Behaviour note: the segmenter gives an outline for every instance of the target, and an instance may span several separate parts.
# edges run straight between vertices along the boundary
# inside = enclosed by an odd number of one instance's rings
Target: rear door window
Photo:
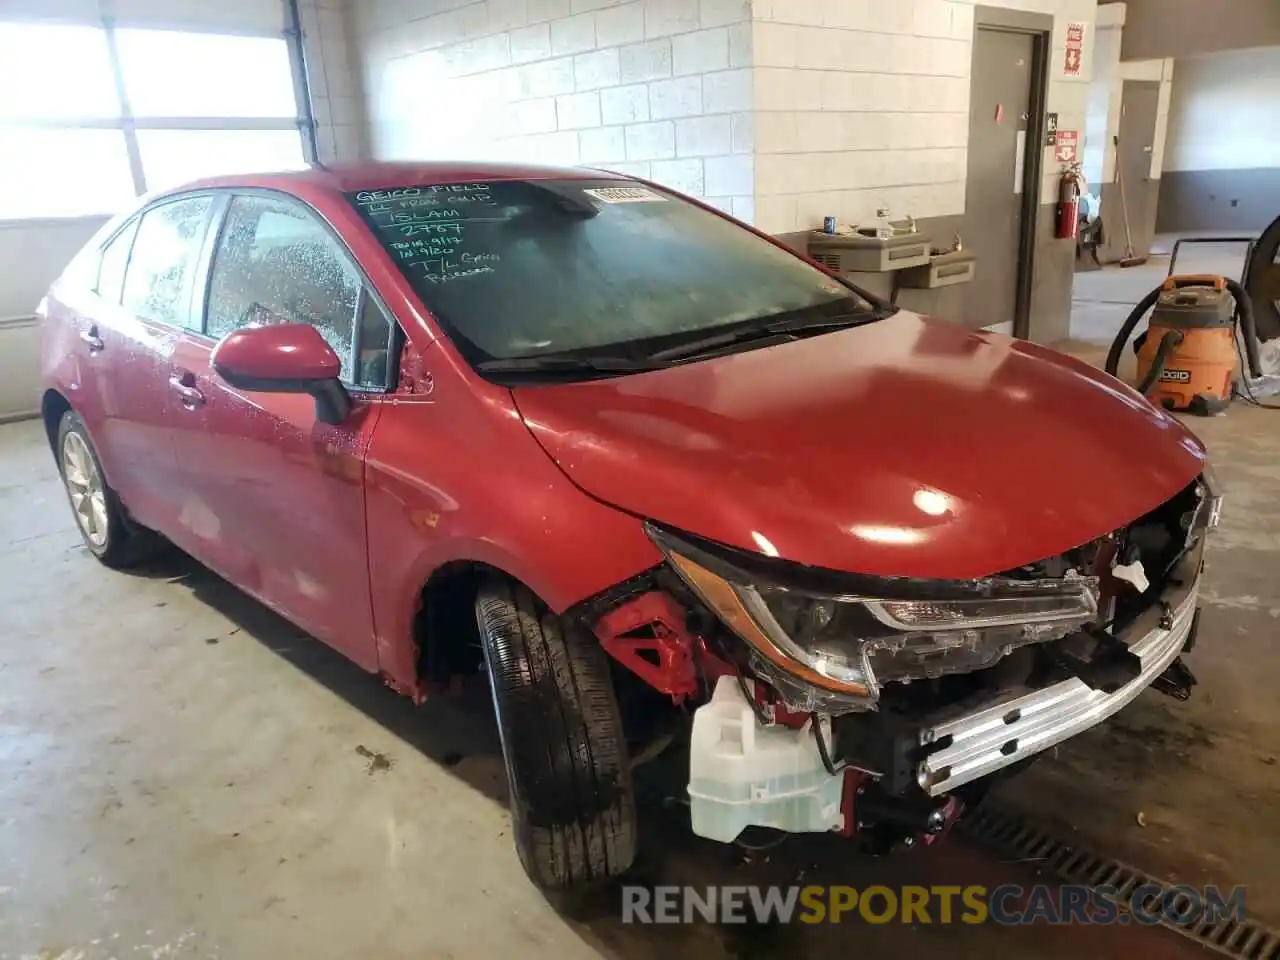
[[[138,225],[138,220],[134,219],[103,248],[97,277],[96,292],[104,299],[113,304],[120,304],[121,300],[125,275]]]
[[[205,333],[216,339],[244,326],[307,322],[317,329],[342,361],[341,379],[360,386],[366,364],[356,362],[357,309],[361,301],[363,279],[344,249],[321,221],[301,204],[275,197],[247,195],[232,199],[214,258],[209,286]]]
[[[144,213],[137,230],[125,275],[123,305],[140,318],[177,327],[190,326],[191,287],[213,197],[209,195],[199,195],[162,203]]]

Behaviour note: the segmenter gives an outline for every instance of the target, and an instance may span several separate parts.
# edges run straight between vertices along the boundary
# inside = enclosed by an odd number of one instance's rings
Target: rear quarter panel
[[[51,390],[61,395],[81,418],[95,443],[107,482],[113,484],[117,462],[98,440],[102,436],[105,415],[99,369],[88,359],[79,335],[94,322],[94,309],[97,298],[92,292],[71,289],[63,285],[51,291],[42,303],[40,313],[40,391],[42,396]]]
[[[99,318],[101,300],[93,290],[97,280],[100,249],[103,243],[133,211],[116,216],[103,225],[76,254],[42,301],[37,311],[40,324],[40,391],[43,396],[49,389],[61,394],[81,417],[93,438],[101,437],[104,409],[96,364],[89,363],[79,335]],[[109,484],[113,475],[115,464],[108,451],[99,449],[98,454]]]

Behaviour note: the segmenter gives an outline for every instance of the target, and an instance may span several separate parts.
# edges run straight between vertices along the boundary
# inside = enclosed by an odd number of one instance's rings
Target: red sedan
[[[392,164],[205,181],[155,197],[106,226],[69,267],[43,303],[43,416],[85,544],[107,566],[126,567],[168,541],[417,700],[461,675],[488,673],[504,743],[518,850],[529,875],[546,889],[589,885],[626,870],[636,845],[631,756],[651,753],[655,713],[686,722],[693,831],[728,842],[748,827],[855,834],[884,845],[940,835],[997,773],[1108,717],[1150,686],[1181,694],[1194,682],[1178,658],[1194,641],[1201,552],[1220,505],[1201,443],[1175,420],[1117,381],[1046,348],[900,311],[730,217],[653,184],[589,169]]]

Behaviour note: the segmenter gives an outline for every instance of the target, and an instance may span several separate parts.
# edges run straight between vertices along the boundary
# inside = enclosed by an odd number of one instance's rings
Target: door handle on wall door
[[[179,397],[183,407],[188,410],[194,410],[204,404],[205,398],[202,392],[188,382],[191,378],[190,374],[181,375],[176,374],[169,376],[169,385],[172,391]]]
[[[105,349],[105,343],[98,334],[96,325],[90,327],[87,331],[80,332],[79,337],[88,347],[89,352],[91,356],[97,354]]]

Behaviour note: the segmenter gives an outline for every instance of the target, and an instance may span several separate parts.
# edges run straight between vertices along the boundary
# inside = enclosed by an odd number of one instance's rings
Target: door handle
[[[169,377],[169,385],[172,391],[179,397],[183,407],[188,410],[194,410],[204,404],[205,398],[202,392],[188,382],[192,378],[190,374],[179,375],[175,374]]]
[[[79,335],[80,339],[88,346],[88,351],[91,356],[101,352],[105,349],[105,343],[99,335],[96,325],[92,325],[87,331],[81,331]]]

